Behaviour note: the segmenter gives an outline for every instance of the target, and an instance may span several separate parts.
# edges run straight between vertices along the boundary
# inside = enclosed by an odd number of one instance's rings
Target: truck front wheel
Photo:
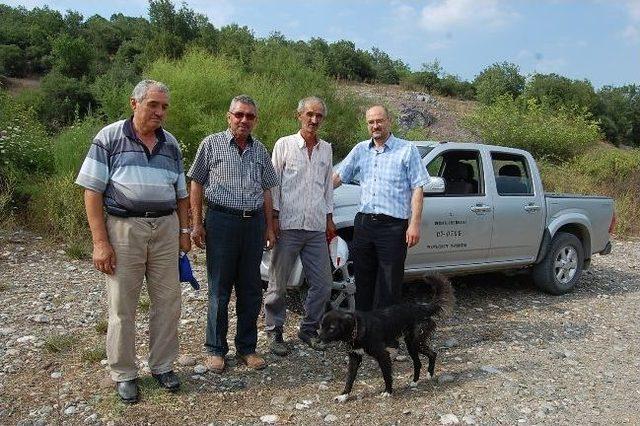
[[[545,256],[540,263],[536,264],[533,269],[533,279],[536,285],[544,291],[556,295],[560,295],[572,291],[575,285],[579,280],[582,273],[584,261],[584,250],[581,242],[575,235],[562,232],[558,232],[552,239],[550,248]]]

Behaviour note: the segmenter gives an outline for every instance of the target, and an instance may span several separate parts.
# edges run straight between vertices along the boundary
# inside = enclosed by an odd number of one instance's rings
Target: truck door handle
[[[539,206],[532,203],[524,206],[524,210],[528,212],[536,212],[540,210],[540,206]]]
[[[475,212],[476,213],[485,213],[491,211],[491,206],[482,204],[478,204],[476,205],[471,207],[471,211]]]

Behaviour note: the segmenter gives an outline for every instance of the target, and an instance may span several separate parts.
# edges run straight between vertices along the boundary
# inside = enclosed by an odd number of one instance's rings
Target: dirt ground
[[[105,304],[103,280],[88,260],[72,260],[61,247],[52,247],[36,235],[17,229],[0,231],[0,424],[40,425],[47,424],[187,424],[385,424],[640,424],[637,401],[640,396],[640,265],[640,241],[616,241],[611,256],[596,256],[574,293],[558,297],[540,293],[526,275],[482,275],[453,279],[457,300],[453,315],[441,322],[433,343],[439,353],[434,380],[421,380],[417,388],[409,388],[411,362],[394,362],[395,394],[390,398],[378,397],[384,386],[377,365],[366,357],[354,388],[353,399],[341,405],[332,400],[342,389],[346,365],[344,348],[334,347],[323,353],[309,349],[295,338],[300,313],[296,295],[292,293],[286,336],[293,350],[286,358],[266,354],[269,365],[264,371],[250,371],[229,359],[231,366],[221,375],[203,371],[203,344],[206,315],[206,292],[196,293],[185,283],[180,331],[181,353],[176,369],[183,382],[181,392],[171,395],[157,388],[146,365],[149,300],[143,295],[137,322],[142,398],[136,406],[124,406],[115,395],[104,358]],[[429,295],[418,283],[407,286],[406,297],[422,300]],[[198,279],[205,284],[202,253],[196,253],[195,269]],[[259,351],[266,352],[266,335],[259,334]],[[231,342],[236,324],[232,320]]]

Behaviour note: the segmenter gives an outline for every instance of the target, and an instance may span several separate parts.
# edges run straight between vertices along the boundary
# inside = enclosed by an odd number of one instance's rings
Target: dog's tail
[[[425,283],[433,288],[434,292],[433,299],[430,303],[424,306],[429,306],[431,311],[430,315],[437,315],[441,317],[445,317],[451,314],[455,302],[455,298],[453,288],[449,280],[440,274],[426,275],[424,278]]]

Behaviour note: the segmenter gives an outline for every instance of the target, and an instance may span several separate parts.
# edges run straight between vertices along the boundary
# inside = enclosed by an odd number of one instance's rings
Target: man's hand
[[[406,234],[406,242],[409,248],[412,247],[418,243],[420,238],[420,225],[418,224],[409,224]]]
[[[273,221],[273,229],[274,235],[276,240],[280,238],[280,231],[281,233],[279,218],[275,218],[274,216]]]
[[[193,229],[191,235],[192,238],[197,247],[201,248],[205,248],[206,236],[206,232],[204,226],[201,224],[194,224]]]
[[[327,218],[326,231],[326,237],[328,241],[330,241],[337,235],[336,228],[335,224],[331,218]]]
[[[116,265],[116,256],[113,248],[110,243],[106,242],[101,242],[97,243],[94,243],[93,249],[93,253],[92,257],[95,268],[101,272],[110,275],[114,273]]]
[[[276,236],[274,230],[269,227],[268,226],[265,232],[265,249],[270,250],[275,246],[276,242]]]
[[[179,247],[181,252],[188,253],[191,249],[191,239],[190,234],[186,233],[180,233],[179,242]]]

